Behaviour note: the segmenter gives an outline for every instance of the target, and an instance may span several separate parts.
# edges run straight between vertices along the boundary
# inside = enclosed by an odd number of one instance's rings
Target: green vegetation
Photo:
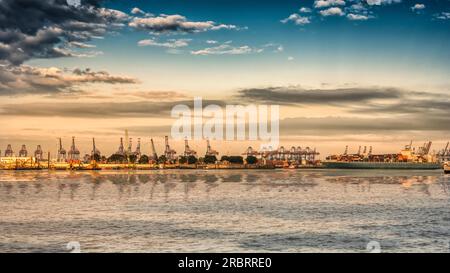
[[[225,161],[229,161],[229,156],[225,156],[225,155],[221,157],[220,161],[224,162]]]
[[[179,164],[186,164],[187,162],[187,158],[184,156],[180,156],[178,160]]]
[[[132,154],[128,156],[129,162],[130,163],[136,163],[137,161],[137,156],[133,154]]]
[[[110,156],[107,160],[108,163],[127,163],[127,159],[126,156],[118,154],[114,154]]]
[[[221,159],[222,162],[227,161],[233,164],[244,164],[244,160],[242,156],[222,156]]]
[[[187,160],[188,164],[195,164],[199,161],[198,160],[195,156],[190,155],[192,156],[188,156]]]
[[[180,156],[179,159],[179,164],[195,164],[199,161],[198,160],[195,156],[191,155],[187,157],[185,156]]]
[[[212,164],[216,163],[217,159],[215,155],[206,155],[203,160],[204,163],[208,164]]]
[[[258,159],[254,156],[247,156],[246,161],[247,164],[256,164],[258,161]]]
[[[99,154],[95,153],[92,157],[91,155],[91,160],[95,160],[96,162],[100,162],[101,160],[101,156]]]
[[[148,164],[149,162],[150,161],[148,156],[146,155],[142,155],[139,160],[138,163],[141,164]]]
[[[165,155],[161,155],[158,159],[157,161],[159,164],[163,164],[166,163],[167,159]]]
[[[199,161],[198,160],[195,156],[191,155],[187,157],[185,156],[180,156],[178,159],[178,163],[183,164],[195,164]]]

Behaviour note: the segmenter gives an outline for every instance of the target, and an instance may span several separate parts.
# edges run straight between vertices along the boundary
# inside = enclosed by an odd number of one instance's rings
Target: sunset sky
[[[450,138],[450,0],[409,1],[405,0],[322,0],[310,1],[158,0],[101,1],[97,0],[0,0],[0,151],[11,143],[16,153],[24,143],[32,152],[38,144],[55,154],[57,137],[62,137],[67,149],[72,135],[76,137],[81,151],[89,154],[91,137],[96,137],[99,149],[107,156],[117,149],[119,139],[127,128],[132,138],[142,137],[144,152],[149,154],[149,137],[155,138],[159,153],[162,149],[163,136],[170,134],[172,106],[181,103],[191,104],[194,96],[201,96],[206,104],[281,104],[281,141],[284,146],[316,147],[323,155],[342,152],[347,144],[355,152],[359,145],[374,145],[374,152],[396,152],[412,139],[419,146],[428,139],[434,142],[432,149],[441,149]],[[258,143],[213,141],[214,148],[223,153],[242,153],[249,144],[258,147]],[[190,145],[203,155],[205,143],[198,141]],[[172,143],[181,153],[182,141]]]

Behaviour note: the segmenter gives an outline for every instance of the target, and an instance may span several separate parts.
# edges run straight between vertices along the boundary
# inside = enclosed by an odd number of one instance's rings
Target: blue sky
[[[220,91],[253,85],[290,84],[303,84],[301,80],[296,83],[294,71],[298,71],[298,78],[315,78],[304,83],[308,85],[355,83],[353,73],[365,71],[361,84],[375,84],[380,81],[388,85],[396,86],[410,80],[410,85],[430,85],[430,80],[437,86],[448,85],[450,51],[446,49],[450,43],[450,20],[437,19],[444,12],[450,12],[450,1],[403,1],[370,6],[365,2],[367,20],[349,20],[349,14],[363,14],[346,10],[360,1],[341,1],[345,3],[315,9],[315,1],[199,1],[165,1],[153,0],[149,1],[107,1],[105,6],[128,13],[136,7],[155,16],[162,14],[185,16],[187,21],[198,22],[213,21],[219,24],[235,25],[240,30],[211,30],[194,33],[169,32],[157,35],[127,27],[118,30],[118,34],[108,35],[102,40],[91,41],[103,53],[95,58],[38,60],[37,64],[88,67],[104,69],[118,73],[127,72],[143,79],[147,74],[156,75],[161,68],[165,76],[169,70],[178,75],[196,72],[208,77],[211,71],[234,78],[243,73],[261,73],[262,77],[255,75],[234,84],[225,84],[216,88]],[[255,50],[264,49],[261,53],[228,54],[200,56],[192,55],[192,51],[219,46],[227,42],[233,47],[247,46]],[[148,88],[179,88],[186,91],[207,90],[214,93],[212,82],[206,82],[203,86],[196,84],[165,84],[160,82],[154,87],[144,81]],[[188,45],[170,50],[160,46],[138,46],[138,41],[152,39],[159,43],[166,43],[171,39],[188,39]],[[293,21],[281,22],[293,13],[309,19],[308,24],[297,24]],[[329,8],[341,8],[343,15],[323,16],[319,12]],[[415,4],[425,4],[423,9],[411,9]],[[267,78],[265,71],[274,74],[273,81]],[[298,10],[304,6],[312,11],[303,13]],[[218,41],[216,44],[207,44],[208,40]],[[180,81],[187,80],[181,76]],[[376,76],[368,76],[373,72]],[[198,82],[201,77],[195,77]],[[275,50],[282,47],[282,51]]]
[[[31,135],[37,140],[75,135],[85,137],[87,144],[94,131],[115,144],[117,136],[127,126],[132,134],[168,134],[165,126],[171,122],[164,106],[202,96],[204,100],[219,100],[224,102],[263,103],[282,104],[282,138],[315,142],[331,150],[348,142],[363,139],[390,150],[415,137],[424,140],[432,138],[441,143],[447,142],[450,102],[450,0],[417,1],[401,0],[228,1],[172,0],[138,0],[116,1],[82,0],[79,5],[70,5],[64,0],[5,0],[0,3],[0,101],[0,112],[12,118],[0,121],[5,133],[0,133],[0,142],[21,141]]]

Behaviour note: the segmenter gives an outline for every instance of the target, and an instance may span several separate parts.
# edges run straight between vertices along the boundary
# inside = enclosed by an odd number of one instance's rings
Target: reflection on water
[[[141,186],[150,187],[151,198],[157,187],[162,187],[165,194],[169,195],[171,191],[178,187],[183,187],[183,192],[188,196],[190,190],[196,187],[197,183],[205,183],[203,190],[208,193],[212,190],[220,191],[220,185],[227,183],[239,183],[239,188],[249,191],[257,188],[262,191],[307,191],[315,187],[318,183],[325,182],[341,185],[345,190],[349,185],[353,185],[360,191],[370,191],[372,186],[378,184],[392,184],[407,189],[412,188],[430,196],[430,185],[438,185],[444,194],[448,194],[450,177],[434,171],[424,175],[405,175],[404,173],[392,172],[386,175],[356,172],[349,176],[346,172],[339,175],[330,171],[252,171],[244,172],[239,170],[233,171],[182,171],[125,172],[12,172],[0,172],[0,185],[4,190],[5,195],[17,194],[22,195],[27,194],[30,187],[34,188],[33,194],[37,195],[41,194],[45,187],[57,187],[57,198],[60,199],[62,194],[68,190],[71,199],[75,198],[78,190],[82,183],[87,183],[91,188],[90,199],[94,200],[97,192],[103,184],[110,183],[116,187],[118,199],[134,193],[138,193]]]
[[[439,171],[327,170],[163,170],[155,171],[48,172],[44,171],[26,172],[0,172],[0,230],[0,251],[32,251],[63,252],[65,244],[70,241],[80,241],[83,251],[282,251],[290,252],[315,251],[365,251],[365,244],[371,240],[379,240],[385,251],[426,251],[447,252],[450,235],[449,184],[450,177]]]

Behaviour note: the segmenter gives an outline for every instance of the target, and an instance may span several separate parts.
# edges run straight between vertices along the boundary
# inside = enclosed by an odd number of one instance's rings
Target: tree
[[[110,156],[107,161],[109,163],[123,163],[127,162],[126,156],[119,154],[114,154]]]
[[[230,156],[228,161],[231,163],[236,164],[243,164],[244,162],[243,157],[241,156]]]
[[[92,157],[91,155],[91,160],[95,160],[97,162],[101,161],[101,157],[100,154],[95,153]]]
[[[225,161],[229,161],[229,156],[225,156],[225,155],[221,157],[220,161],[223,161],[221,162]]]
[[[128,156],[129,162],[129,163],[133,163],[137,162],[138,159],[137,156],[138,155],[132,154]]]
[[[165,155],[161,155],[158,159],[159,160],[157,160],[159,164],[163,164],[167,162],[167,159]]]
[[[189,157],[188,155],[187,162],[189,164],[195,164],[199,161],[198,160],[195,156],[191,155]]]
[[[247,164],[255,164],[259,161],[258,160],[255,156],[250,156],[252,155],[248,156],[247,156],[246,160]]]
[[[214,164],[217,160],[216,156],[214,155],[206,155],[204,158],[204,163],[209,164]]]
[[[178,160],[179,164],[186,164],[187,162],[187,158],[184,156],[180,156]]]
[[[150,161],[148,156],[146,155],[142,155],[139,160],[138,163],[141,164],[148,164],[149,162]]]

